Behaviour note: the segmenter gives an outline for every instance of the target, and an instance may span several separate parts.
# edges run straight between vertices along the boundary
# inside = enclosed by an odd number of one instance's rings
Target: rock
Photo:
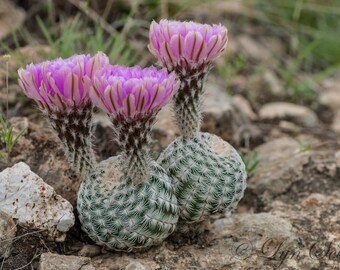
[[[296,237],[292,231],[292,225],[288,221],[276,216],[269,213],[257,213],[253,214],[246,213],[242,214],[237,214],[233,215],[229,218],[226,218],[215,221],[212,226],[212,233],[217,237],[224,237],[230,235],[234,237],[244,238],[251,239],[258,241],[262,239],[266,240],[270,238],[284,238],[295,239]]]
[[[95,270],[95,269],[91,263],[91,259],[90,258],[74,256],[68,256],[50,253],[43,253],[41,256],[39,264],[39,270]]]
[[[248,100],[246,100],[243,96],[239,95],[234,95],[232,98],[232,104],[237,107],[238,107],[239,110],[251,120],[255,121],[258,117],[251,107],[251,106]]]
[[[263,50],[263,45],[253,38],[246,34],[242,34],[236,37],[236,41],[241,52],[253,59],[259,61],[264,62],[270,64],[274,60],[271,54],[268,50]]]
[[[263,74],[263,79],[266,84],[267,84],[270,91],[274,96],[282,97],[286,94],[284,90],[283,86],[281,82],[277,77],[271,70],[268,69],[267,68]]]
[[[12,217],[4,212],[0,211],[0,244],[1,242],[0,249],[0,258],[6,258],[10,255],[12,243],[16,234],[17,230],[16,225],[13,220]]]
[[[220,136],[223,138],[233,133],[233,127],[234,123],[233,118],[233,109],[230,96],[226,93],[225,89],[210,81],[208,81],[205,87],[206,87],[203,103],[203,118],[202,125],[201,129]]]
[[[336,165],[339,170],[340,168],[340,151],[337,151],[335,154]]]
[[[279,122],[279,126],[283,131],[288,132],[296,133],[297,134],[301,132],[301,127],[289,121],[287,121],[283,120]]]
[[[308,108],[303,106],[285,102],[273,102],[265,104],[260,110],[259,113],[260,118],[264,120],[289,120],[297,123],[303,126],[308,127],[316,127],[319,123],[318,119],[316,115],[313,111]]]
[[[283,202],[280,200],[271,201],[271,213],[290,221],[293,225],[300,240],[297,248],[288,250],[285,262],[290,261],[296,263],[295,269],[338,269],[339,265],[340,237],[340,227],[339,223],[340,209],[340,200],[337,187],[335,187],[333,192],[327,195],[318,192],[314,193],[310,193],[305,196],[298,198],[298,203]],[[293,259],[288,260],[289,257]],[[318,190],[321,192],[324,190]]]
[[[94,135],[94,146],[96,150],[95,153],[97,153],[99,156],[98,160],[105,160],[110,157],[116,155],[120,151],[120,147],[116,142],[114,136],[114,132],[112,128],[112,124],[107,115],[101,112],[94,114],[94,118],[93,122],[92,131]]]
[[[39,175],[47,184],[53,187],[57,194],[59,194],[73,205],[76,204],[77,193],[80,183],[80,178],[71,170],[61,145],[57,137],[49,126],[45,118],[39,118],[39,124],[29,121],[27,126],[26,118],[22,117],[17,117],[14,123],[18,123],[18,127],[28,127],[27,133],[22,137],[19,140],[12,150],[10,157],[10,165],[23,161],[30,167],[32,171]],[[4,159],[0,159],[0,171],[8,166],[7,165]],[[105,133],[106,137],[107,146],[113,143]]]
[[[52,187],[48,185],[37,175],[30,170],[29,166],[22,162],[6,169],[0,173],[0,210],[5,212],[17,220],[18,225],[33,230],[41,230],[42,234],[46,235],[48,239],[58,241],[64,241],[66,236],[66,232],[74,225],[75,219],[73,212],[73,208],[71,204],[59,195],[57,195]]]
[[[152,132],[152,138],[157,140],[157,141],[163,149],[164,148],[172,142],[179,134],[175,119],[174,113],[172,109],[172,105],[173,104],[169,103],[158,113],[155,124],[154,124]]]
[[[336,111],[340,110],[340,90],[338,91],[335,89],[331,90],[333,91],[325,91],[320,94],[319,99],[320,104],[327,106]]]
[[[314,145],[319,145],[312,138],[302,137],[300,141],[287,137],[283,137],[266,143],[253,150],[257,152],[260,162],[257,168],[255,175],[249,179],[248,188],[262,199],[265,205],[269,203],[273,198],[280,198],[284,201],[296,202],[302,195],[322,190],[326,194],[331,193],[335,188],[340,188],[339,173],[336,168],[335,150],[331,148],[322,150],[318,149],[313,149]]]
[[[292,224],[287,220],[269,213],[260,213],[252,214],[246,213],[248,214],[237,214],[227,218],[215,221],[212,228],[212,232],[214,236],[219,238],[231,236],[235,239],[237,239],[236,244],[234,244],[236,256],[247,258],[255,254],[260,257],[259,255],[266,255],[262,253],[274,250],[279,245],[283,243],[281,247],[283,249],[293,248],[297,243],[297,237],[293,230]]]
[[[26,15],[25,16],[25,11],[20,8],[16,7],[12,2],[8,1],[0,1],[0,40],[4,39],[7,36],[19,29],[22,25],[25,19]]]
[[[332,130],[333,130],[338,133],[340,133],[340,109],[338,112],[337,110],[334,116],[333,122],[331,126]]]
[[[321,104],[329,107],[336,111],[340,110],[340,81],[339,76],[331,78],[328,78],[321,82],[321,88],[322,90],[319,96],[319,101]]]
[[[134,262],[130,263],[130,264],[126,266],[125,270],[152,270],[149,267],[145,266],[139,262]]]
[[[101,247],[96,245],[84,245],[80,251],[78,253],[79,256],[88,257],[93,257],[99,255],[101,252]]]

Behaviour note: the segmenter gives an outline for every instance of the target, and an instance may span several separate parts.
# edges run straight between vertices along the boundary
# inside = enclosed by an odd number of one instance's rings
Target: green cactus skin
[[[235,149],[229,144],[217,136],[207,133],[198,132],[189,138],[183,136],[179,137],[167,147],[159,157],[158,162],[166,171],[173,183],[180,210],[180,215],[181,223],[199,223],[214,215],[221,214],[234,209],[243,196],[246,185],[246,171],[245,166],[241,158]]]
[[[95,157],[92,146],[91,140],[92,136],[91,131],[93,108],[92,103],[88,102],[78,107],[71,107],[64,111],[55,111],[43,112],[49,118],[51,126],[55,131],[62,144],[66,156],[71,165],[72,169],[77,173],[84,176],[95,166]]]
[[[130,178],[126,178],[123,167],[126,161],[123,156],[115,156],[99,163],[93,171],[81,185],[78,195],[78,201],[77,206],[80,220],[82,224],[82,228],[97,244],[105,246],[110,249],[122,251],[130,251],[144,249],[153,245],[158,244],[174,231],[178,220],[178,210],[177,201],[169,178],[162,167],[152,160],[149,170],[150,172],[148,179],[136,185]]]

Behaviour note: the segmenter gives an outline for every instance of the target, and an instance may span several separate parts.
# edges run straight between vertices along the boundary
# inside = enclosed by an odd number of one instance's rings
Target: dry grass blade
[[[113,35],[118,34],[117,30],[109,24],[106,21],[103,17],[102,17],[95,11],[89,7],[87,5],[84,1],[74,0],[68,0],[68,2],[69,2],[80,10],[84,13],[92,20],[95,22],[99,23],[104,30],[111,35]]]

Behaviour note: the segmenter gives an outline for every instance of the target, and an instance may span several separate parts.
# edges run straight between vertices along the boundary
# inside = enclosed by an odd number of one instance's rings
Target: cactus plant
[[[36,101],[39,108],[47,117],[51,125],[61,142],[67,157],[73,169],[78,173],[84,175],[90,171],[95,164],[95,159],[91,144],[91,127],[93,107],[89,100],[88,87],[91,83],[95,72],[108,65],[108,58],[102,53],[98,53],[92,58],[88,55],[75,55],[66,59],[59,58],[52,61],[47,61],[37,64],[30,64],[25,69],[21,68],[18,70],[19,78],[19,84],[27,96]]]
[[[84,230],[98,243],[117,250],[129,250],[144,248],[160,242],[173,232],[178,219],[177,201],[172,189],[171,182],[163,168],[150,158],[148,146],[150,138],[150,131],[157,113],[179,88],[174,74],[168,75],[167,70],[158,70],[153,67],[143,69],[139,67],[130,68],[121,66],[114,66],[106,69],[96,77],[90,91],[90,96],[93,103],[107,112],[112,120],[115,138],[122,149],[122,154],[99,163],[81,185],[78,195],[78,206],[79,216]]]
[[[90,91],[90,96],[93,103],[105,111],[111,118],[116,139],[122,150],[122,154],[99,163],[81,185],[78,195],[78,209],[83,228],[93,240],[112,249],[129,251],[148,247],[161,241],[174,231],[178,218],[177,202],[170,180],[162,167],[151,159],[148,146],[150,139],[150,131],[156,115],[163,105],[167,103],[178,88],[178,84],[173,73],[169,75],[166,70],[158,70],[153,67],[142,69],[138,67],[131,68],[120,66],[114,66],[105,70],[95,79]]]
[[[144,69],[138,67],[110,66],[107,57],[100,53],[93,57],[80,55],[65,59],[60,59],[27,66],[26,70],[19,69],[19,83],[26,95],[35,100],[41,110],[46,114],[63,145],[71,164],[84,178],[79,189],[77,207],[83,230],[98,244],[103,245],[110,249],[129,251],[146,248],[161,241],[174,231],[178,218],[178,208],[172,185],[164,169],[151,159],[149,152],[150,131],[156,115],[178,89],[179,85],[175,75],[152,67]],[[95,164],[91,141],[91,124],[93,103],[103,109],[111,118],[116,139],[122,149],[122,154]]]
[[[204,91],[204,84],[209,71],[212,66],[213,60],[220,56],[227,46],[227,29],[220,25],[205,25],[192,22],[185,22],[162,20],[158,23],[153,21],[150,28],[150,42],[149,49],[158,59],[161,65],[170,72],[174,71],[181,82],[179,91],[174,95],[174,109],[181,136],[168,146],[160,156],[158,161],[170,176],[173,182],[180,209],[180,223],[179,230],[185,232],[190,228],[205,221],[209,216],[229,211],[236,207],[243,195],[246,184],[246,173],[244,164],[237,152],[231,145],[214,135],[199,132],[201,119],[202,95]]]

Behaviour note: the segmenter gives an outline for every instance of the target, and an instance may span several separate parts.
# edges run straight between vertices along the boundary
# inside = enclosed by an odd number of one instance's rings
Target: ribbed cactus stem
[[[63,148],[68,160],[71,164],[73,170],[78,173],[84,176],[91,171],[95,164],[95,158],[91,142],[91,128],[93,107],[91,103],[87,102],[81,106],[76,106],[68,108],[64,111],[45,111],[45,113],[48,117],[53,128],[56,132],[58,137],[62,143]]]
[[[174,109],[175,111],[177,124],[180,132],[183,137],[192,137],[200,130],[202,109],[202,95],[204,91],[204,85],[208,72],[210,68],[209,65],[205,65],[197,69],[188,72],[181,69],[174,69],[181,82],[179,90],[176,94],[174,98]]]
[[[151,158],[149,152],[150,135],[151,129],[155,119],[155,114],[138,114],[132,118],[111,118],[115,133],[116,140],[121,147],[124,160],[124,166],[123,170],[125,175],[133,181],[136,186],[150,177],[150,170]]]

